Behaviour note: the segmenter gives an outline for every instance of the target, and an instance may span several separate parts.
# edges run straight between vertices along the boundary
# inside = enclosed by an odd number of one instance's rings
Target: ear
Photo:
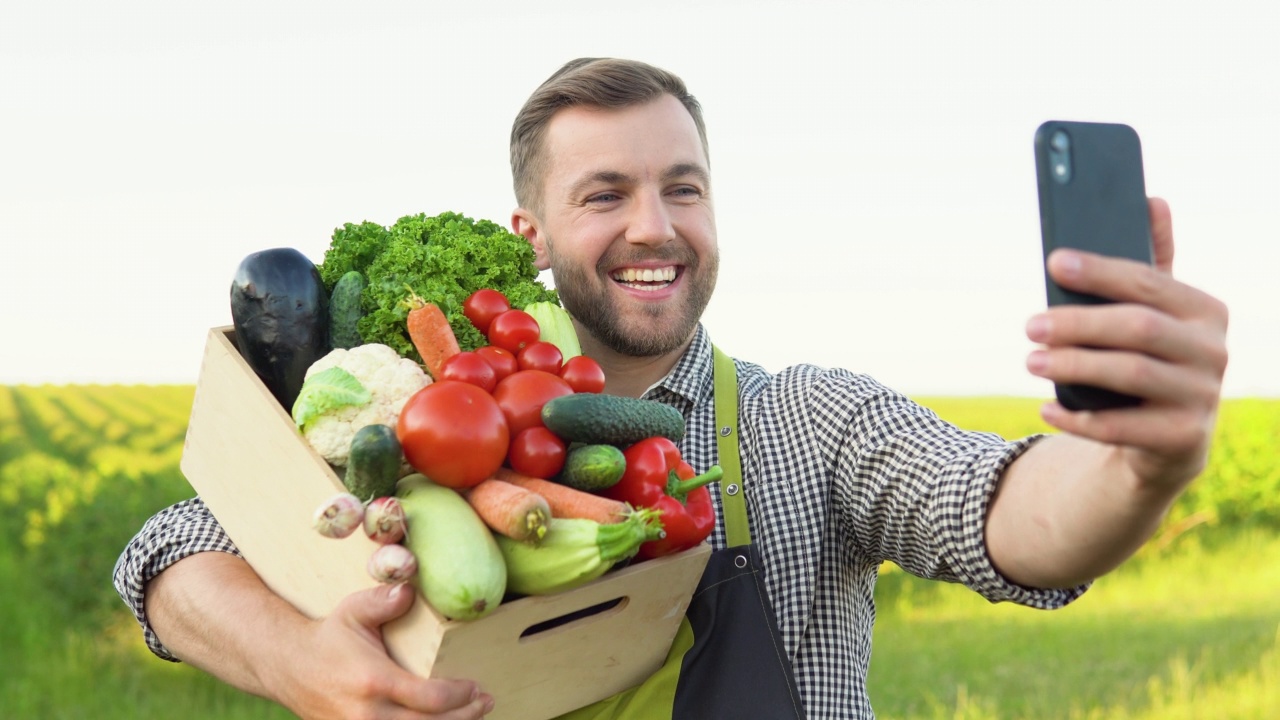
[[[511,225],[514,233],[523,236],[531,245],[535,254],[535,267],[540,271],[550,269],[544,234],[539,230],[540,222],[529,210],[518,208],[513,211],[511,219]]]

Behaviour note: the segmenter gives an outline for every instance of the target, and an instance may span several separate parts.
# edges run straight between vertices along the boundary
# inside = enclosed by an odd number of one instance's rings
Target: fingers
[[[493,709],[494,701],[492,697],[480,691],[476,683],[468,680],[426,679],[407,673],[391,678],[387,696],[394,705],[418,713],[427,713],[436,720],[471,720],[482,717]],[[415,713],[406,717],[422,717]]]
[[[1171,362],[1205,369],[1220,375],[1226,364],[1224,336],[1226,321],[1186,322],[1152,308],[1133,304],[1108,304],[1093,306],[1061,306],[1031,318],[1026,327],[1027,337],[1055,351],[1060,348],[1099,348],[1128,351]],[[1075,367],[1074,363],[1063,367]]]
[[[1152,235],[1153,256],[1155,267],[1165,273],[1171,274],[1174,256],[1174,248],[1171,213],[1167,202],[1160,198],[1148,198],[1150,224]]]
[[[402,583],[394,585],[382,585],[352,594],[343,599],[335,609],[333,614],[342,618],[349,626],[361,628],[376,634],[382,625],[405,614],[412,606],[414,599],[414,590],[407,585]]]

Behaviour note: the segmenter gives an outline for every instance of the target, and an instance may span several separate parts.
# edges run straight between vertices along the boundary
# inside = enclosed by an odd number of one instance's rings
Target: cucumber
[[[398,440],[395,429],[383,424],[372,424],[358,429],[353,438],[343,481],[348,491],[364,502],[394,494],[404,459],[401,446]]]
[[[357,328],[357,323],[363,315],[361,304],[361,296],[366,284],[364,276],[358,271],[352,270],[341,276],[330,293],[329,316],[330,326],[329,330],[331,343],[334,348],[348,349],[361,344],[362,340]]]
[[[436,611],[450,619],[475,620],[492,612],[501,602],[507,587],[507,567],[493,534],[462,496],[455,490],[434,484],[423,475],[414,473],[403,478],[397,484],[397,496],[406,515],[406,536],[404,542],[417,559],[419,570],[413,581],[426,600]]]
[[[550,400],[543,407],[541,414],[544,425],[566,441],[590,444],[604,444],[624,447],[645,438],[659,436],[678,442],[684,437],[685,422],[682,414],[674,408],[656,401],[592,393],[575,393]]]
[[[588,492],[598,492],[613,486],[622,478],[626,468],[625,456],[618,447],[606,444],[584,444],[571,447],[566,457],[563,469],[554,479],[558,483]]]

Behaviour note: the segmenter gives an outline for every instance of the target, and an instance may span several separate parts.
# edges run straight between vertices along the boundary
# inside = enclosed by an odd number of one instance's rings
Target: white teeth
[[[612,277],[617,281],[630,284],[639,282],[648,283],[658,282],[667,283],[674,281],[676,274],[676,267],[669,266],[655,269],[651,268],[641,269],[627,268],[613,272]]]

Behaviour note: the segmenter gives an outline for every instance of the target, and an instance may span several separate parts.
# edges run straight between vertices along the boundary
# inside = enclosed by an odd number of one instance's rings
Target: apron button
[[[725,426],[720,429],[720,435],[725,437],[729,436],[732,432],[732,426]]]
[[[739,486],[735,483],[730,483],[732,484],[727,485],[725,489],[726,494],[732,496],[737,494],[739,490]]]
[[[735,566],[740,569],[747,567],[747,560],[746,556],[741,554],[735,556],[734,561]]]

